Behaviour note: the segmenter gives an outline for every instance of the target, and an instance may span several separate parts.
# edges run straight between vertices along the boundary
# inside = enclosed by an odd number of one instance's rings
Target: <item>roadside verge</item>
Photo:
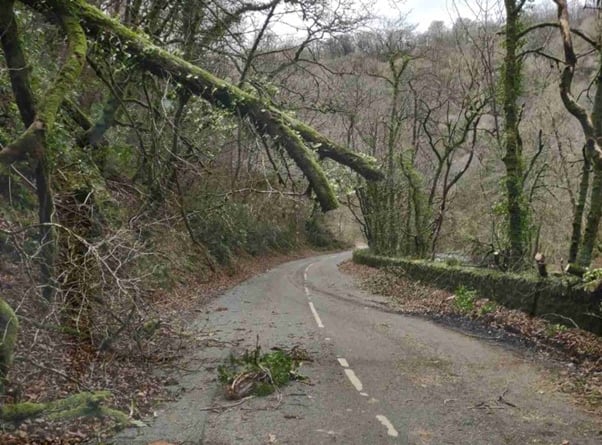
[[[507,308],[465,287],[452,292],[419,281],[393,267],[374,267],[347,261],[339,266],[341,271],[352,276],[359,287],[368,292],[387,297],[389,308],[395,312],[426,317],[461,330],[469,335],[488,340],[499,341],[528,348],[535,351],[550,363],[550,359],[559,366],[550,366],[550,373],[555,376],[558,385],[562,391],[573,394],[589,409],[598,412],[602,411],[602,338],[590,332],[527,314],[521,310]]]

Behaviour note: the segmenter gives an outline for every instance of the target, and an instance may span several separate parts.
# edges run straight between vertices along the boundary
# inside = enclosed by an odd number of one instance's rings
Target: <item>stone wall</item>
[[[367,249],[353,251],[353,260],[357,263],[379,268],[385,268],[395,273],[426,284],[453,292],[462,285],[475,290],[481,298],[487,298],[512,309],[519,309],[531,315],[542,317],[551,321],[571,325],[564,317],[570,318],[580,327],[602,336],[601,295],[584,290],[581,281],[572,277],[559,277],[542,278],[532,274],[518,274],[504,273],[490,269],[461,266],[451,266],[444,263],[435,263],[427,261],[385,257],[373,254]]]

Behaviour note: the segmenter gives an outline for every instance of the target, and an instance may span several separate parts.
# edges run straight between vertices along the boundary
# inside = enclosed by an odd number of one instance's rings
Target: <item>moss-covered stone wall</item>
[[[580,327],[602,336],[602,314],[600,308],[602,298],[583,289],[580,281],[570,277],[562,278],[552,277],[543,279],[534,275],[503,273],[495,270],[460,266],[451,266],[446,264],[400,258],[391,258],[372,254],[368,249],[354,250],[353,259],[356,263],[379,268],[386,268],[397,274],[452,292],[462,285],[476,290],[480,297],[490,299],[509,308],[521,310],[531,315],[538,316],[560,323],[566,322],[563,317],[570,318]]]

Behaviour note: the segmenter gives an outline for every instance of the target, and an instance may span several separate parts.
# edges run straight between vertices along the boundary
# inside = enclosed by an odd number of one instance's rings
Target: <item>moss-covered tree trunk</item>
[[[573,217],[571,238],[569,252],[568,263],[571,264],[576,262],[580,246],[582,234],[583,217],[589,189],[591,165],[587,156],[584,151],[584,157],[577,201],[575,205]]]
[[[56,253],[55,246],[55,233],[53,227],[50,225],[54,208],[51,190],[47,156],[45,152],[45,143],[43,139],[34,140],[32,146],[24,145],[14,149],[14,155],[19,159],[30,150],[34,154],[30,159],[35,173],[36,185],[36,191],[38,198],[38,220],[40,224],[39,234],[41,247],[40,251],[41,255],[40,268],[43,298],[51,299],[54,293],[54,265]],[[36,120],[36,107],[30,81],[30,70],[20,43],[16,17],[13,10],[14,2],[10,1],[0,2],[0,38],[10,78],[14,96],[23,122],[26,128],[32,128]],[[4,162],[11,162],[12,160],[9,156]]]
[[[503,160],[506,170],[505,184],[506,192],[510,268],[517,269],[523,267],[523,258],[525,253],[527,234],[527,214],[523,199],[523,164],[522,143],[519,132],[520,110],[518,101],[521,91],[522,68],[520,51],[521,12],[524,2],[519,0],[505,0],[506,19],[505,34],[505,53],[503,75],[503,109],[505,126],[504,131],[504,145],[505,153]]]
[[[598,236],[598,232],[601,216],[602,218],[602,169],[597,168],[594,172],[594,177],[592,183],[590,206],[583,235],[582,245],[581,245],[577,259],[577,263],[584,268],[590,266],[594,249]]]
[[[4,389],[8,373],[12,364],[18,329],[18,320],[14,312],[5,300],[0,297],[0,395],[4,393]]]

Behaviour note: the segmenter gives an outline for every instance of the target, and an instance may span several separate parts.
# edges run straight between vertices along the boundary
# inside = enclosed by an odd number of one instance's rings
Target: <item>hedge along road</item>
[[[544,369],[525,353],[454,331],[421,319],[383,311],[384,299],[358,290],[347,276],[338,271],[337,264],[351,256],[346,253],[311,258],[287,263],[242,284],[211,303],[197,326],[207,346],[194,354],[183,373],[174,378],[185,393],[177,402],[164,406],[148,428],[127,431],[116,439],[116,443],[144,443],[159,439],[192,444],[385,444],[562,444],[599,444],[602,420],[579,410],[567,395],[555,391]],[[224,399],[216,381],[216,368],[232,349],[254,348],[257,335],[262,347],[302,345],[314,360],[303,364],[300,372],[309,378],[308,384],[294,382],[268,397],[250,399],[238,404]],[[207,407],[230,407],[213,411]]]

